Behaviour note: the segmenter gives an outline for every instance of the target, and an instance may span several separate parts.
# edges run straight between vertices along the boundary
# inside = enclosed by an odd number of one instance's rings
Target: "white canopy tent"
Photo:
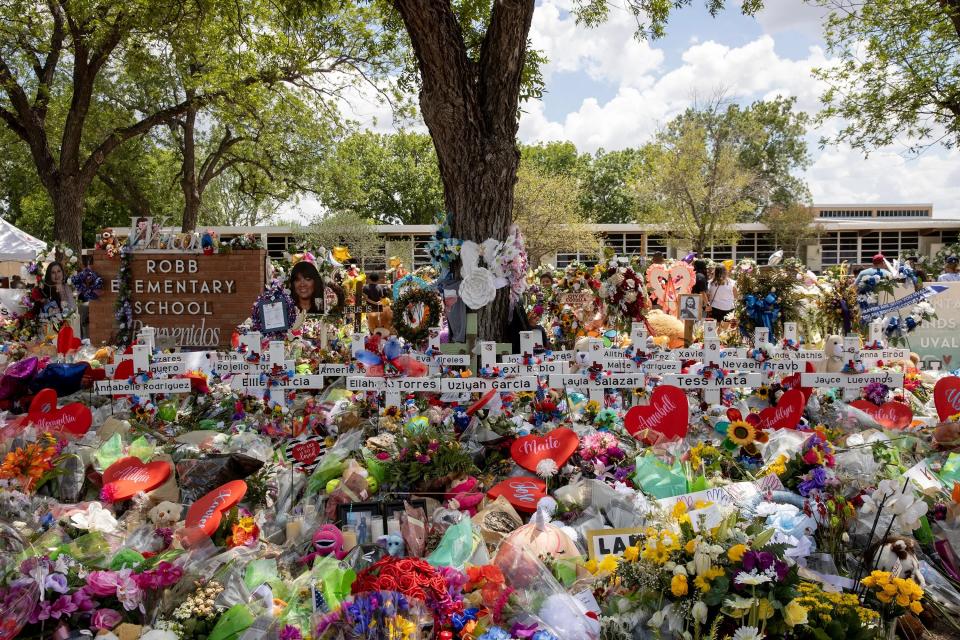
[[[0,261],[28,262],[34,260],[39,252],[46,249],[46,243],[17,228],[6,220],[0,219]]]

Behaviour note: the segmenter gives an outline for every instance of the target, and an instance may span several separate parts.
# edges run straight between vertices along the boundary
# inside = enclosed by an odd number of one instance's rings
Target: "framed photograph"
[[[355,532],[357,539],[357,544],[373,544],[386,531],[380,503],[374,502],[360,502],[338,505],[337,510],[338,525],[342,529],[349,529]]]
[[[290,290],[296,306],[310,315],[321,315],[324,311],[324,283],[315,265],[302,259],[294,265],[290,272],[288,283],[288,289]]]
[[[286,333],[292,325],[295,319],[295,311],[291,306],[287,298],[276,293],[267,293],[260,295],[255,305],[255,309],[260,330],[264,333]]]
[[[427,515],[427,503],[425,499],[421,498],[413,498],[405,501],[401,500],[383,503],[383,516],[384,522],[388,522],[391,518],[400,516],[398,515],[404,512],[404,502],[408,503],[414,508],[418,508],[422,509],[424,514]]]
[[[701,320],[703,316],[702,297],[698,294],[681,294],[679,297],[679,318],[682,320]]]

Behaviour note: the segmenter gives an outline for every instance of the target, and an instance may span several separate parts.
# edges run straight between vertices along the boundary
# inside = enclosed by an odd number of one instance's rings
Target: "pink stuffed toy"
[[[303,564],[312,564],[313,560],[318,556],[325,556],[332,555],[341,561],[347,554],[347,551],[343,549],[344,541],[343,534],[336,526],[329,524],[324,524],[313,535],[312,543],[314,551],[300,559]]]
[[[471,516],[476,515],[477,508],[484,497],[483,493],[476,490],[479,484],[477,479],[471,476],[467,476],[453,485],[445,496],[449,507],[456,510],[467,511]]]

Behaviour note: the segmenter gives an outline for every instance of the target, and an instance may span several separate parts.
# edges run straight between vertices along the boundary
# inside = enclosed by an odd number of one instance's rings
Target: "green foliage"
[[[830,53],[838,62],[817,70],[815,75],[830,86],[822,97],[826,107],[819,115],[819,122],[838,117],[844,119],[844,125],[835,135],[823,139],[824,143],[845,143],[864,152],[906,140],[912,151],[940,143],[951,148],[960,138],[960,4],[953,0],[934,2],[923,0],[816,0],[818,4],[830,11],[825,23],[825,39]]]
[[[637,22],[637,37],[657,39],[666,36],[666,26],[672,12],[691,4],[691,0],[626,0],[623,7],[633,15]],[[596,26],[603,23],[608,17],[611,5],[607,0],[579,0],[574,9],[578,22],[587,26]],[[747,15],[753,15],[763,7],[763,0],[741,0],[740,5],[741,11]],[[726,5],[725,0],[705,0],[706,7],[711,16],[716,16]],[[620,10],[621,6],[616,4],[616,10]]]
[[[817,238],[822,231],[822,226],[816,223],[816,212],[810,207],[797,203],[792,203],[785,206],[776,205],[769,208],[762,214],[760,219],[769,229],[773,237],[774,246],[783,249],[786,257],[804,258],[800,254],[801,247],[808,242]]]
[[[331,210],[345,212],[383,224],[431,224],[437,213],[444,211],[443,191],[436,154],[429,135],[412,132],[400,132],[396,134],[379,134],[367,131],[348,136],[340,141],[316,168],[316,184],[320,199]]]
[[[384,484],[391,489],[399,487],[405,490],[430,490],[445,489],[447,484],[458,476],[473,475],[478,471],[471,457],[461,446],[457,440],[431,429],[421,434],[405,434],[396,440],[400,453],[384,462],[385,477]]]
[[[580,206],[584,217],[591,222],[603,224],[630,223],[644,217],[649,213],[644,202],[640,200],[634,186],[652,171],[651,159],[655,150],[651,144],[636,149],[632,148],[608,152],[601,148],[594,155],[580,173]]]

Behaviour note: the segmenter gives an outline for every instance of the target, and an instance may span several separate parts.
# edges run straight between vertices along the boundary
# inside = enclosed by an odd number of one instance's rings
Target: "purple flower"
[[[87,591],[85,587],[73,593],[72,598],[76,606],[78,611],[85,612],[91,611],[96,608],[96,604]]]
[[[143,594],[140,588],[136,583],[132,576],[132,571],[127,568],[116,573],[117,584],[116,587],[116,596],[126,610],[131,611],[140,608]]]
[[[95,611],[91,619],[91,627],[97,630],[110,630],[119,625],[122,620],[122,616],[117,610],[106,608],[100,608]]]
[[[748,551],[744,554],[743,561],[743,567],[746,572],[751,572],[756,569],[759,572],[765,571],[772,566],[775,559],[774,555],[769,552]]]
[[[416,456],[417,461],[422,464],[427,464],[430,462],[430,458],[428,455],[424,454],[420,454]]]
[[[73,601],[71,596],[65,595],[61,595],[51,606],[49,611],[51,618],[58,619],[62,616],[67,617],[71,614],[77,611],[76,605]]]
[[[612,446],[607,449],[606,454],[612,458],[616,459],[620,459],[625,457],[625,453],[622,449],[617,446]]]
[[[302,640],[302,635],[300,631],[295,627],[291,625],[285,625],[279,634],[279,640]]]
[[[49,619],[50,617],[50,607],[51,605],[49,601],[41,601],[43,602],[38,602],[34,609],[28,617],[28,621],[32,624]]]
[[[69,589],[66,578],[63,574],[57,573],[53,573],[46,577],[44,587],[61,594],[65,594]]]
[[[783,582],[786,578],[789,571],[789,565],[785,562],[779,559],[774,561],[774,568],[777,578],[777,582]]]
[[[814,467],[807,475],[805,480],[799,484],[798,489],[799,493],[804,497],[806,497],[815,490],[822,490],[826,485],[828,479],[827,470],[823,467]]]
[[[116,594],[118,580],[117,573],[112,571],[93,571],[88,574],[86,589],[89,593],[95,596],[110,596]]]

